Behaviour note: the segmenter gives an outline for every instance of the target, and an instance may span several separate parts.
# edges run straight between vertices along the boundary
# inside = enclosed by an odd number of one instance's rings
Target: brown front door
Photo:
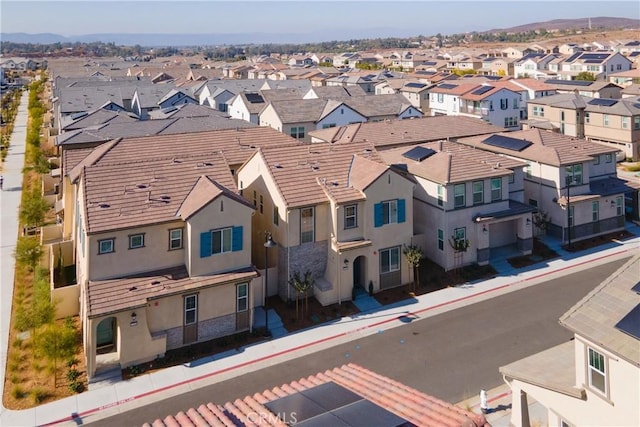
[[[184,315],[183,338],[183,344],[189,344],[197,341],[198,337],[197,325],[198,321],[197,299],[197,295],[189,295],[184,297]]]

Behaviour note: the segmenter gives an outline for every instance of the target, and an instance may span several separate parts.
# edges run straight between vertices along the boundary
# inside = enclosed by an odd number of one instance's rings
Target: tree
[[[27,265],[30,271],[34,271],[35,267],[39,261],[43,253],[42,247],[36,238],[27,236],[23,236],[18,239],[14,255],[15,258],[18,263],[22,263]]]
[[[542,211],[538,211],[532,215],[533,223],[537,231],[537,235],[545,235],[547,228],[551,221],[547,213]]]
[[[454,251],[454,272],[457,276],[458,267],[462,264],[462,259],[464,254],[470,246],[470,240],[466,239],[456,236],[452,236],[449,240],[450,245]]]
[[[418,246],[413,244],[408,246],[406,244],[404,247],[403,252],[409,264],[413,269],[413,280],[412,285],[414,292],[419,285],[419,268],[420,262],[423,256],[423,250]]]
[[[57,387],[57,361],[61,359],[72,357],[75,353],[76,343],[76,331],[71,327],[55,323],[51,323],[44,326],[37,334],[35,338],[36,353],[52,362],[54,366],[54,387]]]
[[[575,80],[591,81],[595,81],[596,79],[595,75],[593,73],[585,71],[581,72],[576,75]]]
[[[299,295],[303,293],[305,298],[304,305],[304,313],[306,314],[308,310],[308,291],[312,288],[314,284],[314,280],[310,271],[305,272],[303,278],[296,270],[289,280],[289,284],[297,291],[296,298],[296,321],[299,317]]]
[[[30,193],[27,193],[23,199],[20,214],[20,221],[27,227],[31,226],[38,227],[44,222],[45,214],[49,208],[47,203],[40,193],[40,189],[37,185]]]

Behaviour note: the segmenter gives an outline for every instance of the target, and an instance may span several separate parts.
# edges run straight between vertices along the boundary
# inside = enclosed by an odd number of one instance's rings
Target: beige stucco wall
[[[206,206],[186,222],[185,234],[186,260],[187,268],[191,276],[196,276],[226,271],[251,265],[251,244],[252,236],[251,217],[253,213],[253,208],[224,196],[220,196]],[[200,259],[200,234],[207,231],[231,226],[243,226],[243,241],[242,250],[216,254]]]
[[[272,106],[268,105],[259,115],[259,126],[268,126],[278,131],[283,132],[283,125],[279,117]]]

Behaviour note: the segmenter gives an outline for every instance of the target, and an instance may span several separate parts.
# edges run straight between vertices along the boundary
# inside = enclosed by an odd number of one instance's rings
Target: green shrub
[[[77,393],[82,393],[84,390],[84,384],[81,382],[75,381],[69,384],[69,388],[72,392]]]
[[[71,382],[74,382],[80,377],[81,373],[81,372],[74,368],[68,370],[66,376],[67,380]]]
[[[34,403],[35,404],[39,404],[43,402],[48,396],[47,392],[42,388],[40,387],[36,387],[31,390],[31,396]]]
[[[26,394],[23,388],[19,385],[15,385],[14,387],[13,385],[11,392],[11,396],[15,399],[20,399],[25,398]]]
[[[9,377],[12,384],[17,384],[21,382],[21,378],[16,374],[11,374],[10,377]]]

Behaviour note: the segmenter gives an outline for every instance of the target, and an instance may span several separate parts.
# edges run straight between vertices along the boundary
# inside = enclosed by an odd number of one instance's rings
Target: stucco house
[[[593,74],[596,79],[601,79],[608,80],[608,76],[613,73],[630,70],[633,62],[621,54],[616,52],[606,51],[592,51],[586,52],[582,51],[573,54],[562,62],[558,74],[561,79],[571,80],[578,74],[582,72],[588,72]]]
[[[287,282],[294,273],[303,274],[310,271],[315,282],[313,294],[322,305],[351,300],[354,289],[360,286],[375,292],[410,282],[409,267],[402,254],[403,246],[411,244],[413,233],[413,182],[394,171],[382,162],[371,145],[367,143],[347,144],[300,144],[296,146],[264,148],[255,153],[237,172],[240,191],[258,207],[251,226],[257,233],[270,232],[279,247],[269,255],[269,266],[277,265],[277,285],[270,285],[269,295],[278,295],[285,300],[296,299],[296,293]],[[263,241],[255,241],[253,251],[256,260],[264,256]]]
[[[458,143],[489,151],[526,162],[524,181],[524,201],[548,216],[545,232],[567,243],[625,229],[624,194],[635,191],[625,181],[617,178],[615,160],[615,150],[598,144],[546,130],[532,129],[498,134],[486,137],[460,138]]]
[[[414,240],[422,247],[426,257],[443,267],[446,271],[471,264],[488,265],[492,251],[500,247],[504,254],[507,250],[515,255],[530,254],[533,246],[532,212],[537,209],[524,203],[524,162],[452,142],[441,141],[399,147],[378,152],[384,161],[394,169],[409,176],[416,183],[413,196]],[[467,243],[454,249],[456,240]]]
[[[640,285],[638,273],[640,269],[640,255],[632,258],[564,314],[558,322],[574,334],[573,340],[501,367],[500,371],[512,394],[511,426],[530,426],[532,421],[528,409],[529,398],[533,398],[546,409],[546,420],[541,420],[548,425],[567,426],[600,425],[631,426],[640,425],[640,412],[637,405],[640,400]]]
[[[621,98],[621,87],[613,83],[606,81],[565,80],[555,79],[546,79],[545,83],[553,87],[557,93],[576,93],[580,95],[598,98],[604,98],[617,99]]]
[[[251,261],[251,218],[255,208],[238,194],[234,180],[224,156],[218,153],[201,156],[184,155],[170,159],[151,158],[139,159],[132,150],[126,159],[104,151],[100,158],[90,157],[76,166],[69,175],[77,187],[77,204],[74,221],[76,273],[80,291],[80,316],[83,326],[83,340],[89,378],[115,367],[119,369],[163,356],[169,350],[250,329],[254,294],[260,290],[260,281]]]

